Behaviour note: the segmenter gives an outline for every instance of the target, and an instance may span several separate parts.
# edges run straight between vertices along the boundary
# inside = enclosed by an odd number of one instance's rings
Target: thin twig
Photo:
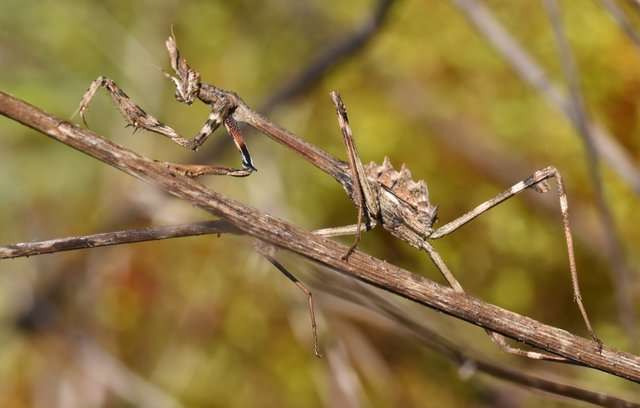
[[[347,58],[355,55],[357,51],[363,48],[380,29],[386,18],[391,7],[395,0],[379,0],[373,11],[372,15],[354,32],[341,38],[315,57],[306,67],[279,89],[274,92],[259,110],[264,113],[271,111],[277,105],[305,91],[318,82],[340,63],[344,62]]]
[[[567,97],[552,83],[549,77],[532,55],[528,53],[480,0],[451,0],[466,16],[512,67],[517,74],[534,89],[555,109],[563,115],[576,126],[575,118],[572,114],[571,104]],[[590,121],[589,125],[594,138],[594,144],[599,156],[638,194],[640,194],[640,173],[631,157],[619,143],[601,126],[596,121]]]
[[[614,20],[619,26],[622,31],[624,31],[636,48],[640,49],[640,36],[636,30],[633,25],[624,12],[618,5],[614,0],[599,0],[602,5],[611,15]]]
[[[71,237],[60,238],[37,242],[21,243],[5,246],[0,246],[0,259],[23,257],[73,250],[131,243],[181,237],[210,234],[233,233],[239,232],[231,223],[221,220],[167,226],[151,227]]]
[[[588,116],[581,90],[578,70],[574,62],[569,44],[564,31],[559,8],[555,0],[544,0],[554,34],[566,81],[570,91],[570,107],[574,125],[585,147],[587,169],[594,188],[597,210],[604,229],[606,248],[606,254],[612,267],[613,280],[618,310],[618,318],[634,348],[638,348],[638,330],[633,303],[633,282],[632,275],[626,263],[622,247],[605,194],[601,175],[598,166],[599,160],[595,146],[593,132],[588,123]]]
[[[68,334],[67,344],[76,351],[75,358],[84,374],[94,381],[102,385],[115,395],[133,406],[167,408],[178,408],[183,406],[176,398],[153,383],[127,367],[118,358],[102,347],[92,338],[84,334],[75,333],[72,335]],[[67,379],[72,382],[78,382],[74,379]],[[63,374],[66,370],[61,370]]]
[[[466,294],[462,294],[415,274],[358,251],[351,255],[348,263],[340,259],[348,248],[341,244],[321,237],[222,195],[185,176],[168,172],[166,168],[153,161],[45,112],[3,92],[0,92],[0,113],[63,143],[140,179],[156,186],[185,201],[227,221],[244,233],[370,284],[434,309],[546,351],[571,359],[580,363],[640,383],[640,357],[605,346],[599,352],[593,349],[593,342],[573,335],[567,332],[481,301]]]

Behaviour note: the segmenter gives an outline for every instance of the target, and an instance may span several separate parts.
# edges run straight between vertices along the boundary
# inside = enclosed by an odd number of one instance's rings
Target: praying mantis
[[[395,170],[387,157],[381,164],[371,163],[365,166],[359,157],[343,101],[337,91],[331,94],[348,157],[348,163],[343,162],[285,130],[251,109],[238,95],[201,81],[200,73],[189,66],[178,50],[174,34],[165,42],[175,75],[162,71],[176,88],[175,97],[177,101],[190,105],[198,99],[210,107],[211,112],[197,135],[191,139],[183,137],[173,129],[146,112],[134,102],[109,78],[101,76],[91,83],[77,109],[86,125],[85,114],[90,102],[99,88],[105,89],[130,126],[163,135],[181,146],[196,151],[216,129],[222,126],[227,130],[241,156],[242,168],[236,168],[202,165],[165,163],[169,171],[176,171],[193,178],[205,175],[222,175],[245,177],[257,170],[244,140],[238,124],[245,123],[293,150],[340,182],[358,209],[357,224],[348,226],[318,230],[314,233],[325,236],[355,234],[355,241],[342,258],[346,263],[358,244],[363,230],[369,230],[380,224],[389,232],[417,249],[425,251],[454,290],[464,292],[463,288],[451,272],[440,255],[429,241],[441,238],[453,232],[492,208],[530,188],[543,193],[550,189],[549,180],[555,179],[557,187],[574,297],[589,334],[593,339],[597,350],[601,349],[602,343],[595,334],[582,301],[570,227],[567,197],[560,172],[552,166],[541,169],[492,198],[480,204],[470,211],[436,229],[437,207],[430,202],[426,181],[414,181],[407,166],[403,164],[399,171]],[[311,292],[275,258],[275,249],[259,242],[254,248],[299,287],[307,295],[312,325],[315,355],[320,356],[312,296]],[[503,336],[487,330],[493,341],[504,351],[536,359],[570,362],[563,357],[516,348],[507,344]]]

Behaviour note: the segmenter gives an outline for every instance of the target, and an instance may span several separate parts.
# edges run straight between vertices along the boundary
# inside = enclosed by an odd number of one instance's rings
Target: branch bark
[[[230,223],[221,220],[165,226],[152,227],[71,237],[60,238],[37,242],[27,242],[4,246],[0,246],[0,259],[7,259],[32,256],[72,250],[156,240],[210,234],[235,233],[239,232]]]
[[[222,195],[185,176],[171,172],[161,163],[148,159],[103,138],[96,134],[69,123],[6,93],[0,91],[0,113],[80,151],[166,191],[225,220],[242,232],[330,268],[418,303],[532,346],[567,358],[584,365],[636,382],[640,382],[640,357],[605,346],[597,353],[592,341],[571,334],[564,330],[540,323],[532,319],[500,308],[438,284],[425,278],[358,251],[353,252],[347,262],[341,259],[348,247],[315,235],[310,232]]]
[[[588,389],[582,388],[534,375],[528,370],[513,369],[506,365],[494,363],[481,357],[468,346],[457,345],[412,315],[408,309],[364,285],[349,285],[347,278],[326,280],[320,277],[314,277],[312,286],[350,302],[361,305],[371,311],[391,319],[404,333],[408,333],[423,344],[455,363],[466,373],[478,372],[506,381],[526,387],[606,407],[640,407],[640,404]],[[54,239],[38,242],[23,243],[0,247],[0,259],[24,257],[70,250],[87,249],[96,247],[208,234],[237,233],[231,224],[221,220],[196,223],[144,228]],[[339,305],[336,310],[344,311]]]
[[[402,334],[408,333],[423,344],[442,355],[459,366],[460,374],[463,378],[479,372],[506,381],[526,387],[606,407],[640,407],[640,404],[595,391],[556,381],[550,378],[537,375],[529,369],[521,370],[513,368],[503,364],[498,364],[479,355],[472,347],[455,344],[451,339],[439,333],[436,329],[429,327],[428,323],[413,316],[408,309],[408,305],[403,305],[364,285],[348,288],[343,279],[321,280],[314,279],[314,286],[341,299],[360,305],[371,311],[389,319],[398,327]],[[336,312],[338,315],[345,310],[340,303]],[[363,323],[367,320],[368,316],[363,316]]]

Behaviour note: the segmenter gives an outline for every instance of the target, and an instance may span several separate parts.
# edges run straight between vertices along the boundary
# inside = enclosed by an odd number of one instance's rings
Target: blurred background
[[[426,179],[442,225],[545,166],[556,165],[566,182],[584,302],[599,336],[609,346],[638,354],[639,179],[640,7],[635,1],[559,2],[562,23],[555,26],[567,36],[577,75],[567,78],[546,2],[360,0],[182,1],[157,1],[2,0],[0,18],[0,89],[63,118],[71,117],[88,85],[101,74],[112,78],[143,108],[184,135],[196,135],[209,113],[204,104],[182,105],[173,100],[173,87],[160,70],[170,68],[164,43],[173,26],[182,55],[209,83],[234,92],[271,120],[339,158],[347,159],[328,92],[341,91],[360,153],[365,162],[389,156],[396,168],[407,162],[415,179]],[[0,406],[300,407],[473,406],[567,407],[585,405],[501,381],[442,352],[443,336],[457,350],[532,375],[637,400],[639,386],[594,370],[528,360],[501,353],[479,329],[378,291],[367,294],[361,284],[282,252],[277,258],[314,291],[323,359],[314,357],[305,295],[251,248],[251,239],[225,235],[183,238],[0,261]],[[210,220],[210,215],[6,118],[0,118],[0,241],[1,245],[149,226]],[[587,333],[573,300],[556,188],[547,193],[525,192],[434,244],[465,289],[477,298],[583,336]],[[245,179],[206,177],[200,181],[220,192],[309,230],[355,223],[356,210],[338,183],[267,137],[247,130],[246,138],[258,172]],[[92,130],[145,156],[166,161],[240,166],[240,157],[224,131],[218,131],[196,155],[148,131],[132,133],[106,94],[100,89],[85,116]],[[360,250],[444,283],[427,257],[379,228],[364,235]],[[569,93],[571,77],[579,83],[583,111],[576,110]],[[380,311],[381,305],[400,311],[425,331],[411,330],[409,322]]]

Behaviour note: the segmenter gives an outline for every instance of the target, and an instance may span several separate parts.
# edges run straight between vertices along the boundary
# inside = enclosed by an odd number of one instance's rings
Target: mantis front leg
[[[164,72],[165,76],[171,80],[176,87],[175,97],[178,101],[191,105],[197,98],[211,107],[211,112],[201,129],[196,136],[190,139],[182,136],[173,129],[149,114],[139,106],[112,80],[102,75],[93,81],[85,93],[74,115],[79,112],[86,126],[85,113],[98,88],[104,88],[107,92],[129,125],[136,129],[142,129],[163,135],[179,145],[194,151],[198,149],[216,129],[223,125],[232,139],[242,158],[242,169],[237,169],[224,167],[195,165],[167,164],[167,167],[193,177],[209,174],[240,176],[247,176],[256,170],[237,123],[233,116],[233,112],[236,106],[231,98],[224,92],[208,84],[200,82],[200,74],[191,68],[179,54],[173,35],[165,42],[169,53],[172,67],[178,76],[176,77]]]

